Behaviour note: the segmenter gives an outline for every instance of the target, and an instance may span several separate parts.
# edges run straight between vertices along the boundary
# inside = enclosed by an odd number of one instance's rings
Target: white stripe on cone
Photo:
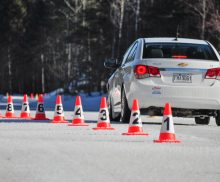
[[[174,128],[173,119],[172,115],[164,115],[163,118],[163,120],[160,133],[175,133]]]
[[[130,118],[129,126],[137,126],[142,127],[142,123],[140,115],[140,110],[132,110]]]
[[[36,114],[45,114],[45,111],[43,102],[38,102],[37,109],[36,110]]]
[[[8,103],[6,109],[7,113],[8,112],[14,113],[14,108],[13,103]]]
[[[76,105],[74,111],[74,119],[80,119],[84,120],[84,115],[83,110],[81,105]]]
[[[64,112],[62,104],[56,104],[55,109],[54,117],[55,116],[64,116]]]
[[[107,108],[100,108],[98,119],[98,123],[103,122],[110,123],[109,114],[109,112]]]
[[[28,102],[24,102],[23,101],[22,106],[21,112],[24,112],[30,114],[29,102],[28,104]]]

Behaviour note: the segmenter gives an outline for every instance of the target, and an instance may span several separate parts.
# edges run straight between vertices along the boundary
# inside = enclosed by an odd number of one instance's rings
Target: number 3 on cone
[[[106,110],[101,110],[100,113],[102,113],[102,118],[101,116],[100,120],[102,120],[102,121],[107,119]]]

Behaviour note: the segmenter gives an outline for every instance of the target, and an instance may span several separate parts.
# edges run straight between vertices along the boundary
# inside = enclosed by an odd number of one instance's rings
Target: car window
[[[213,60],[218,61],[217,57],[214,52],[211,46],[204,44],[200,44],[180,43],[145,43],[144,49],[143,52],[143,59],[146,58],[169,58],[178,59],[176,58],[183,59],[192,59]]]
[[[136,42],[129,53],[125,61],[125,63],[133,61],[135,57],[138,45],[138,43]]]
[[[124,55],[123,54],[122,65],[123,65],[126,59],[128,54],[132,48],[135,43],[132,43],[126,51]]]

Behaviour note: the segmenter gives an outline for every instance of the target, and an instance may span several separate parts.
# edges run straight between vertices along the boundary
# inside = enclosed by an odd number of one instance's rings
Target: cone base
[[[29,116],[30,117],[26,117],[24,116],[22,117],[18,117],[16,118],[25,119],[33,119],[33,118]]]
[[[154,140],[154,143],[181,143],[181,141],[177,140],[161,140],[157,139],[159,140]]]
[[[26,119],[32,119],[32,116],[31,118],[30,113],[27,113],[23,112],[21,113],[19,118]]]
[[[93,129],[96,130],[114,130],[114,128],[112,128],[110,122],[102,122],[98,121],[97,124],[96,128]]]
[[[140,126],[129,126],[128,131],[127,133],[122,133],[122,135],[132,136],[136,136],[134,135],[139,136],[148,136],[149,134],[144,132],[142,127]]]
[[[35,118],[32,120],[51,120],[48,118]]]
[[[72,124],[68,124],[68,126],[89,126],[89,125],[85,123],[81,123],[77,124],[71,123]]]
[[[16,115],[15,117],[14,112],[6,112],[4,118],[16,118]]]
[[[56,124],[65,124],[69,122],[65,120],[58,121],[54,120],[53,120],[49,123]]]
[[[13,115],[11,116],[6,116],[3,118],[10,119],[15,119],[20,117],[18,117]]]
[[[38,113],[34,116],[36,117],[32,120],[49,120],[48,117],[47,119],[45,114]]]
[[[93,130],[115,130],[115,128],[107,127],[96,127],[98,128],[93,128]]]
[[[55,124],[64,123],[69,123],[69,122],[65,120],[64,116],[54,116],[53,120],[50,122]]]
[[[180,140],[176,140],[176,136],[175,133],[160,133],[159,139],[158,140],[154,140],[155,143],[180,143],[181,141]]]
[[[132,134],[136,134],[134,133],[139,134],[143,134],[144,132],[142,126],[138,126],[132,125],[134,126],[129,126],[127,134],[128,133],[129,135],[129,133]]]
[[[122,135],[133,136],[149,136],[149,134],[148,133],[140,132],[135,132],[131,133],[122,133]]]
[[[89,126],[86,122],[85,124],[85,120],[80,118],[77,118],[73,119],[71,124],[68,125],[70,126]]]

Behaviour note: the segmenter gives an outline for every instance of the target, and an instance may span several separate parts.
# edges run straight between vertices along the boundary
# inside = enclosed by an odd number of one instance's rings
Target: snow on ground
[[[99,109],[100,101],[102,96],[107,96],[96,92],[94,92],[89,95],[87,94],[78,94],[81,96],[82,102],[83,107],[84,111],[98,111]],[[52,92],[50,93],[45,95],[44,98],[44,102],[45,110],[52,111],[50,110],[54,110],[56,101],[57,92]],[[68,95],[62,95],[62,99],[64,110],[65,111],[73,111],[74,109],[75,100],[76,96]],[[14,108],[17,110],[21,109],[21,105],[23,97],[22,95],[13,95],[13,98]],[[0,97],[0,109],[5,109],[6,107],[7,101],[7,97],[2,95]],[[29,97],[29,102],[30,108],[31,110],[35,110],[37,105],[37,100],[35,99],[30,99]]]

